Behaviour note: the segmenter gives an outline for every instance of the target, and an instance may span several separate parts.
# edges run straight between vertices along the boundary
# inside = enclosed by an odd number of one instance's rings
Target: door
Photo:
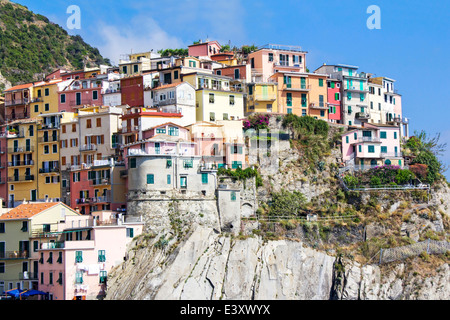
[[[37,200],[37,190],[31,190],[31,201],[33,201],[33,202]]]
[[[79,93],[76,93],[76,104],[77,106],[81,105],[81,93],[77,92]]]
[[[160,143],[155,143],[155,153],[159,155],[161,151],[160,147]]]
[[[184,177],[180,177],[180,187],[183,188],[187,188],[187,177],[183,176]]]

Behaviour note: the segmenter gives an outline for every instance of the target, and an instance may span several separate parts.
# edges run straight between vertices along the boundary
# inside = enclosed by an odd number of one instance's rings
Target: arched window
[[[386,161],[385,159],[385,165],[391,165],[391,160],[387,159]]]

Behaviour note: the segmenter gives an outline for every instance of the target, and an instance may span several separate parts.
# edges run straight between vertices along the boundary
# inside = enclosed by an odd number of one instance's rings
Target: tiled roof
[[[43,211],[55,206],[59,204],[59,202],[48,203],[47,201],[42,203],[30,203],[22,204],[6,213],[0,216],[0,220],[9,220],[22,219],[26,219],[30,218]]]
[[[31,83],[27,83],[29,84],[25,84],[12,87],[6,90],[5,91],[5,92],[14,91],[18,90],[25,89],[32,87],[34,85]]]
[[[178,82],[180,83],[175,83],[163,85],[153,88],[153,90],[156,90],[169,88],[176,87],[182,84],[182,82]]]

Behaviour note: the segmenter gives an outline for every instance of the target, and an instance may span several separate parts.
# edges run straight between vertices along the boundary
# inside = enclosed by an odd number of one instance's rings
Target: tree
[[[230,46],[228,45],[223,45],[220,50],[220,52],[229,52],[230,50]]]
[[[282,189],[279,193],[272,192],[272,200],[269,213],[276,216],[298,216],[304,208],[306,201],[306,197],[300,192],[296,191],[290,192],[286,190]]]

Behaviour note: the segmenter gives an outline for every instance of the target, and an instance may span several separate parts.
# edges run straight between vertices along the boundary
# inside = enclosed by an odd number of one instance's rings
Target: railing
[[[393,117],[395,118],[388,119],[387,122],[390,123],[394,122],[399,123],[403,122],[402,121],[402,118],[398,117]]]
[[[380,155],[382,158],[394,158],[403,157],[403,153],[401,152],[381,152]]]
[[[365,112],[359,112],[355,114],[355,118],[360,119],[368,119],[370,118],[370,114]]]
[[[95,151],[97,150],[97,145],[93,144],[89,144],[91,145],[84,145],[80,147],[80,152],[84,152]]]
[[[58,137],[53,137],[54,136],[50,137],[41,137],[38,139],[38,143],[45,143],[58,142]]]
[[[249,96],[249,100],[251,99],[257,101],[269,101],[278,99],[276,94],[254,94],[253,96]]]
[[[40,168],[39,171],[40,174],[49,173],[58,173],[60,172],[60,168],[59,167],[55,167],[53,168]]]
[[[91,198],[91,202],[94,203],[106,203],[111,202],[111,197],[109,196],[98,196],[100,197],[95,197]]]
[[[89,204],[91,203],[91,199],[89,198],[78,198],[80,199],[76,199],[76,204]]]
[[[291,85],[287,84],[284,84],[282,88],[283,90],[292,91],[309,91],[311,89],[311,85],[309,84],[300,85],[299,87],[295,87]]]
[[[57,249],[64,248],[64,242],[50,242],[48,243],[42,243],[41,245],[41,249]]]
[[[377,137],[358,137],[357,141],[360,142],[381,142],[381,139]]]
[[[350,91],[354,91],[365,92],[369,90],[365,87],[362,88],[358,86],[349,86],[345,88],[347,89],[346,90]]]
[[[313,103],[310,103],[310,108],[313,109],[328,110],[328,106],[323,102],[318,102],[320,103],[315,102],[311,102]]]
[[[19,273],[19,280],[38,280],[38,273],[36,272],[32,272],[24,271]]]
[[[99,185],[109,185],[110,183],[110,179],[108,178],[101,178],[97,179],[91,179],[90,181],[90,185],[96,186]]]
[[[0,251],[0,259],[28,259],[29,257],[29,252],[27,251],[18,250],[16,251]]]
[[[7,138],[23,138],[25,137],[24,130],[19,131],[21,132],[16,132],[8,131],[6,135]]]
[[[27,166],[32,166],[34,165],[34,161],[32,160],[28,160],[24,161],[18,161],[8,162],[8,166],[10,167]]]
[[[5,105],[6,107],[10,106],[19,105],[24,105],[29,103],[29,99],[25,99],[27,98],[23,99],[7,100],[5,100]]]
[[[20,176],[8,177],[8,181],[11,182],[28,182],[36,180],[34,175],[30,175],[28,176]]]
[[[154,106],[160,106],[173,105],[177,103],[177,99],[175,98],[171,98],[163,100],[157,100],[155,95],[155,99],[153,100],[154,104]]]
[[[34,147],[32,146],[28,146],[30,147],[22,147],[12,148],[8,148],[8,153],[10,154],[15,153],[19,153],[34,152]]]
[[[102,94],[120,93],[121,92],[121,88],[117,88],[115,89],[107,89],[102,92]]]
[[[14,113],[10,114],[7,114],[6,117],[6,121],[10,121],[18,119],[25,119],[29,118],[29,114],[27,113]]]

